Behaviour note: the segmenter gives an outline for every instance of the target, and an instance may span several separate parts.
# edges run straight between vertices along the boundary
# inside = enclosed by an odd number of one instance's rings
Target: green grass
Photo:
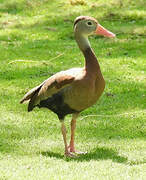
[[[146,176],[145,170],[146,156],[146,130],[145,126],[146,120],[146,43],[146,9],[145,0],[116,0],[71,0],[67,1],[47,0],[0,0],[0,103],[0,180],[26,180],[71,179],[126,180],[144,180]],[[19,101],[28,90],[39,84],[44,80],[53,74],[59,71],[74,67],[82,67],[84,64],[84,59],[76,44],[73,34],[73,24],[74,18],[80,15],[87,15],[92,16],[98,19],[100,23],[108,29],[117,34],[117,39],[108,39],[101,37],[90,37],[91,44],[99,60],[104,77],[106,81],[106,88],[101,98],[95,105],[81,113],[77,123],[76,138],[77,149],[88,151],[87,155],[81,156],[75,159],[66,159],[63,155],[64,151],[64,147],[60,130],[60,124],[55,114],[45,109],[35,109],[32,113],[27,113],[27,105],[20,105]],[[70,116],[66,117],[66,123],[68,130],[68,139],[70,131],[69,128]]]

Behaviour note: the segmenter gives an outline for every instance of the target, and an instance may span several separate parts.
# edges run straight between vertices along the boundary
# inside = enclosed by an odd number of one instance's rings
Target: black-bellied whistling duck
[[[77,153],[74,143],[75,130],[76,124],[76,120],[80,112],[93,105],[99,98],[103,92],[105,87],[105,82],[102,74],[100,68],[99,64],[95,55],[92,49],[88,40],[88,36],[94,34],[102,35],[108,37],[115,37],[115,35],[101,26],[96,19],[86,16],[80,16],[75,19],[74,26],[74,32],[76,41],[85,58],[85,67],[81,68],[75,68],[64,71],[59,72],[47,79],[43,83],[29,91],[23,98],[20,102],[21,104],[25,101],[29,101],[28,107],[28,111],[32,111],[36,107],[43,108],[41,107],[47,108],[51,110],[58,115],[58,117],[61,123],[61,130],[63,137],[65,148],[65,155],[71,157],[72,157],[74,153]],[[66,128],[64,123],[64,119],[67,114],[72,114],[71,127],[71,137],[69,146],[67,145],[66,134]]]

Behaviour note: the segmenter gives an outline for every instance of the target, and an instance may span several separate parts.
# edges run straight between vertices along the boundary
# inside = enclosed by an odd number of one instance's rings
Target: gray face
[[[97,27],[97,22],[96,22],[93,20],[87,19],[83,19],[85,20],[80,20],[75,26],[75,32],[76,32],[85,36],[88,36],[94,33]]]

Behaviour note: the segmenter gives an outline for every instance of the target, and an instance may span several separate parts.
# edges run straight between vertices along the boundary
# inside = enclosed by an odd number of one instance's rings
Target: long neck
[[[100,71],[100,67],[97,59],[92,49],[91,48],[90,43],[88,39],[89,38],[75,33],[75,38],[79,47],[83,54],[85,58],[85,67],[86,69],[90,69],[92,71]]]

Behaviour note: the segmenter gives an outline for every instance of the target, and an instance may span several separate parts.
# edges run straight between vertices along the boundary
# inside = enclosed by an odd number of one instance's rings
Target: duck
[[[76,154],[82,154],[83,152],[76,150],[75,145],[75,136],[76,122],[78,117],[82,111],[90,107],[95,104],[102,94],[104,90],[105,86],[105,81],[98,61],[88,39],[89,36],[94,34],[99,35],[106,37],[113,38],[117,35],[106,29],[101,25],[99,23],[95,18],[87,16],[80,16],[75,19],[74,24],[74,36],[78,46],[82,53],[85,59],[85,63],[84,67],[80,68],[73,68],[66,70],[58,72],[42,82],[41,84],[28,91],[20,101],[20,103],[28,102],[28,112],[32,111],[35,107],[42,108],[46,108],[52,111],[57,115],[59,120],[61,124],[61,132],[63,137],[64,145],[64,155],[68,157],[72,157]],[[69,114],[73,115],[70,123],[71,133],[69,145],[67,142],[67,138],[66,136],[67,132],[65,124],[65,116]]]

